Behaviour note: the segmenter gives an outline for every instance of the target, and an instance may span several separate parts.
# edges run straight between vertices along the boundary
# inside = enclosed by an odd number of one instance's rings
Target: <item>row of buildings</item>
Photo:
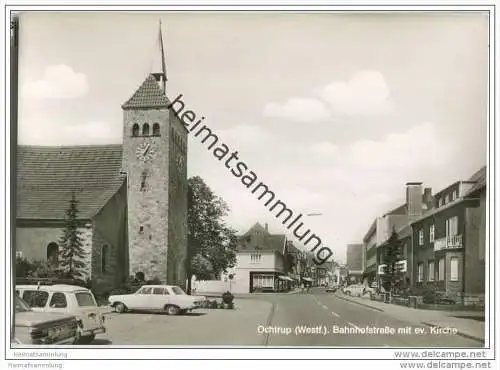
[[[453,182],[433,195],[431,188],[425,187],[419,182],[410,182],[406,184],[406,202],[382,215],[374,219],[363,238],[363,243],[349,245],[347,249],[347,267],[349,271],[349,282],[375,286],[381,283],[385,265],[384,261],[388,246],[387,242],[394,229],[402,245],[401,259],[398,264],[404,286],[432,290],[465,304],[484,300],[486,269],[485,264],[486,230],[486,166],[466,180]]]

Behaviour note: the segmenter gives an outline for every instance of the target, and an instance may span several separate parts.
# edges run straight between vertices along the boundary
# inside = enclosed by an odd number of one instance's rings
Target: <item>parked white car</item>
[[[69,314],[76,316],[78,323],[78,330],[79,342],[84,343],[92,342],[95,338],[96,334],[106,332],[104,324],[105,319],[99,310],[92,292],[88,289],[79,286],[59,284],[53,285],[20,285],[16,286],[16,293],[25,301],[29,304],[33,311],[38,312],[55,312]]]
[[[365,285],[361,284],[351,284],[343,289],[343,292],[348,295],[355,296],[360,296],[367,291],[367,287]]]
[[[132,294],[118,295],[111,295],[108,300],[117,313],[122,313],[128,311],[140,310],[149,311],[160,311],[165,312],[169,315],[174,315],[181,314],[194,309],[200,308],[206,299],[204,296],[193,296],[187,295],[179,286],[163,285],[144,285],[139,290]]]

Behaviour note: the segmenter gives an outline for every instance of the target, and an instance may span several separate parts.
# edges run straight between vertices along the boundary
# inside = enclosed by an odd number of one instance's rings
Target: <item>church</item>
[[[138,88],[121,107],[123,114],[123,144],[50,147],[44,146],[18,146],[16,160],[16,219],[14,240],[16,255],[32,260],[45,260],[57,268],[59,261],[59,240],[63,232],[65,215],[73,195],[78,202],[78,217],[82,240],[86,251],[86,275],[99,290],[106,290],[118,286],[128,277],[143,272],[146,279],[158,278],[165,283],[184,286],[186,279],[187,237],[187,130],[170,106],[166,93],[167,77],[160,26],[161,66],[155,73],[149,74]]]

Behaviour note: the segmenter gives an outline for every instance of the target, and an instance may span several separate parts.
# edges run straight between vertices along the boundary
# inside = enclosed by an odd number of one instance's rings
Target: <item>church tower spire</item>
[[[158,50],[159,61],[158,65],[154,65],[153,75],[158,83],[164,95],[166,95],[166,83],[167,79],[166,64],[165,54],[163,40],[162,25],[161,18],[159,21],[158,44]]]

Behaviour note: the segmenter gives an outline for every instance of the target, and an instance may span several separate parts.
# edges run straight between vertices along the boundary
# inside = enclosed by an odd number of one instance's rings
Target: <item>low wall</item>
[[[227,281],[227,282],[219,280],[206,280],[202,281],[196,281],[192,282],[192,288],[196,294],[207,293],[223,293],[227,291],[234,293],[249,293],[249,287],[242,282],[236,281]]]

